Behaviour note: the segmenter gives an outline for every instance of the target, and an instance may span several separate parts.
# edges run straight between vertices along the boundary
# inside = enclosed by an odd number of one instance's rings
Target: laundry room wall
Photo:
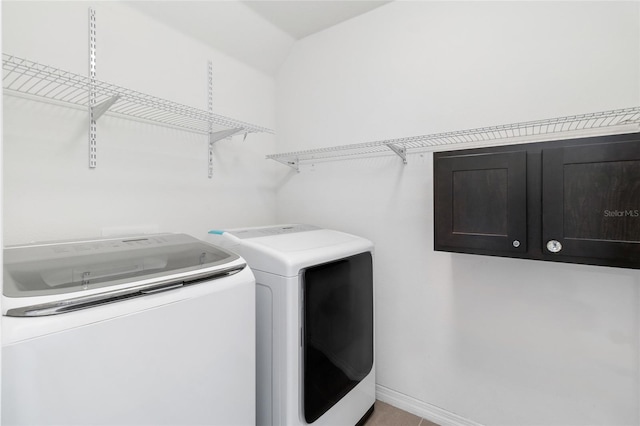
[[[4,99],[4,243],[11,244],[58,239],[89,238],[102,235],[160,232],[185,232],[200,238],[211,228],[268,224],[275,221],[275,190],[273,174],[278,167],[264,160],[264,155],[275,150],[275,135],[263,133],[249,134],[245,142],[241,135],[215,143],[213,179],[207,179],[207,136],[106,115],[97,122],[98,167],[91,171],[88,166],[88,115],[86,110],[69,108],[8,95]],[[213,67],[213,109],[215,113],[272,129],[275,125],[275,82],[273,78],[148,17],[122,2],[15,2],[2,2],[3,52],[87,76],[89,67],[88,7],[96,10],[97,79],[207,111],[207,61],[211,59]],[[243,37],[239,29],[228,37]]]
[[[433,252],[432,154],[409,155],[407,166],[396,156],[345,159],[302,166],[299,174],[282,166],[277,199],[279,222],[305,222],[362,235],[376,243],[376,350],[378,397],[443,424],[532,425],[630,425],[639,423],[639,355],[640,271],[634,270]],[[297,42],[278,75],[277,95],[278,153],[533,120],[640,105],[640,4],[636,2],[394,2]]]
[[[3,165],[0,161],[0,199],[2,199],[3,187]],[[3,126],[3,100],[0,96],[0,130]],[[0,251],[0,272],[3,272],[3,251]],[[2,379],[2,369],[0,368],[0,401],[2,401],[1,385]],[[0,315],[0,342],[2,342],[2,318]],[[0,246],[4,245],[3,244],[3,233],[0,228]],[[2,223],[3,214],[0,208],[0,223]],[[0,5],[0,22],[2,22],[2,8]],[[2,365],[2,350],[0,350],[0,366]],[[0,313],[2,310],[2,297],[0,297]],[[2,45],[2,33],[0,30],[0,45]],[[0,419],[2,418],[2,414],[1,403],[0,406]],[[2,147],[2,140],[0,137],[0,152]]]

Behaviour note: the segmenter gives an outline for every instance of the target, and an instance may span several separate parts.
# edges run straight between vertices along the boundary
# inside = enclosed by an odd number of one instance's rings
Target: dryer
[[[375,399],[373,254],[373,244],[366,239],[338,231],[297,224],[209,232],[209,241],[240,254],[248,263],[256,278],[257,388],[257,425],[307,425],[353,426],[364,423],[373,410]]]
[[[183,234],[162,234],[127,238],[48,243],[4,248],[4,273],[2,335],[2,425],[198,425],[245,426],[255,422],[255,279],[244,260],[236,254]]]

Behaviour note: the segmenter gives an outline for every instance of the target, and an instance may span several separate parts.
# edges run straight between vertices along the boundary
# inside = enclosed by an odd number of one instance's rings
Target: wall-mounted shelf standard
[[[269,155],[265,158],[277,161],[298,171],[301,164],[322,161],[383,155],[397,155],[407,164],[407,154],[412,153],[434,151],[441,149],[455,149],[454,145],[465,148],[508,143],[544,141],[550,138],[558,139],[589,135],[637,132],[640,128],[640,106],[622,109],[504,125],[473,129],[378,141]]]
[[[209,135],[213,138],[223,139],[237,133],[253,133],[257,132],[274,133],[272,130],[160,98],[97,80],[92,80],[81,75],[66,71],[25,59],[3,53],[3,85],[5,93],[13,93],[61,104],[88,108],[91,101],[93,117],[97,120],[104,113],[151,122],[201,134]]]

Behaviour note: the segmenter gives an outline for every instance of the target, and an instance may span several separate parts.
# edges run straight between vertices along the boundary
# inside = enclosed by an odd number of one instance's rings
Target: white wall
[[[207,136],[104,115],[98,122],[98,168],[88,169],[88,120],[86,111],[66,108],[5,95],[4,124],[4,244],[100,236],[102,232],[185,232],[200,237],[212,228],[271,223],[275,220],[275,191],[273,174],[277,167],[264,160],[264,155],[274,151],[275,136],[266,134],[251,134],[244,143],[241,136],[215,144],[214,179],[207,179]],[[214,112],[270,128],[275,126],[275,83],[273,79],[160,23],[121,3],[103,2],[6,2],[2,3],[3,52],[85,75],[88,70],[88,6],[95,7],[97,23],[97,79],[205,110],[207,106],[207,61],[212,59]]]
[[[502,425],[619,425],[640,423],[639,362],[640,271],[433,252],[432,154],[409,156],[406,167],[397,157],[369,158],[321,163],[303,168],[300,174],[282,169],[277,204],[279,222],[306,222],[363,235],[376,242],[376,348],[379,390],[407,401],[407,407],[427,417],[435,406],[478,423]],[[278,75],[277,119],[279,152],[417,135],[640,105],[640,4],[636,2],[395,2],[298,42]]]
[[[0,348],[0,420],[2,417],[1,403],[2,399],[1,389],[2,371],[2,351]],[[3,166],[1,160],[0,162],[0,199],[2,199],[3,187],[2,183],[3,179]],[[0,99],[0,130],[3,126],[3,99]],[[0,246],[3,246],[3,232],[0,226]],[[1,256],[0,254],[0,260],[2,260],[0,268],[0,272],[3,272],[3,251]],[[1,323],[2,321],[0,316],[0,344],[2,341],[2,328]],[[2,159],[2,151],[1,153],[2,142],[0,138],[0,160]],[[2,218],[3,214],[2,209],[0,209],[0,223],[2,223]],[[2,9],[0,6],[0,23],[2,20]],[[2,309],[2,297],[0,297],[0,312]],[[2,42],[2,35],[0,30],[0,46]]]

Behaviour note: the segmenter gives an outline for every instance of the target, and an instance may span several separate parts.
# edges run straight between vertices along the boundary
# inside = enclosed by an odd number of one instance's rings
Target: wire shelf
[[[275,133],[269,129],[174,102],[97,80],[91,80],[84,76],[3,53],[3,85],[5,93],[15,93],[64,104],[89,108],[89,94],[92,87],[97,97],[91,100],[93,108],[103,104],[110,114],[152,122],[198,133],[205,134],[229,128],[240,129],[236,133],[254,133],[258,132]]]
[[[318,161],[384,155],[398,155],[406,162],[406,154],[411,153],[433,151],[443,148],[451,149],[453,146],[466,147],[514,142],[533,142],[547,139],[547,135],[559,138],[567,138],[596,132],[600,129],[612,133],[616,131],[620,133],[640,131],[640,106],[622,109],[525,122],[464,130],[347,145],[268,155],[266,159],[271,159],[298,170],[301,164]]]

